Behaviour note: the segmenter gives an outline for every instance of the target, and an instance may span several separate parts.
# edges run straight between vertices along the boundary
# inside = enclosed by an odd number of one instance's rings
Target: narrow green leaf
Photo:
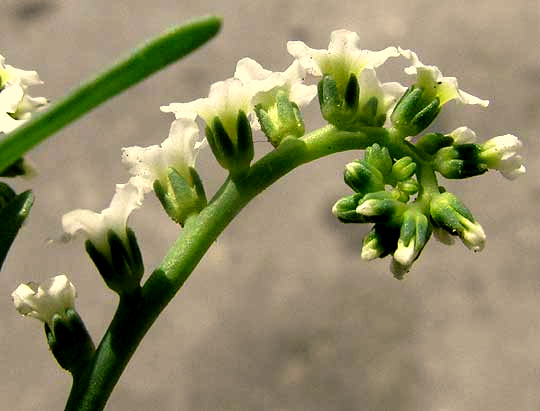
[[[0,140],[0,171],[5,169],[33,147],[54,133],[105,101],[144,79],[159,70],[183,57],[202,45],[214,36],[218,31],[221,25],[221,19],[217,17],[206,17],[172,29],[134,51],[131,55],[117,63],[97,77],[86,82],[46,110],[40,113],[36,114],[34,118]]]
[[[31,191],[25,191],[12,199],[5,207],[0,210],[0,268],[1,268],[9,249],[21,227],[28,215],[32,206],[34,199],[33,195]]]

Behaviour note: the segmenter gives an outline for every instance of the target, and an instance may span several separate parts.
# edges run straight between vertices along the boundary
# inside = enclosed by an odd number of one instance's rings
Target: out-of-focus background
[[[73,2],[57,0],[2,0],[0,51],[14,67],[37,70],[45,83],[30,92],[54,100],[149,37],[195,16],[214,14],[224,16],[223,31],[209,45],[92,112],[30,152],[41,174],[33,180],[16,182],[18,190],[33,187],[37,200],[30,217],[12,249],[0,275],[0,359],[0,401],[3,410],[62,410],[71,381],[49,355],[41,323],[18,316],[9,296],[20,282],[39,281],[66,272],[78,288],[77,308],[98,342],[114,311],[116,296],[107,290],[84,252],[82,239],[68,244],[47,243],[61,235],[60,215],[77,207],[100,210],[108,206],[116,185],[129,179],[119,160],[123,146],[157,144],[167,137],[171,116],[160,112],[158,106],[206,96],[211,83],[232,76],[237,60],[248,55],[268,68],[279,72],[290,64],[286,40],[303,40],[313,48],[327,48],[330,31],[342,27],[359,32],[364,48],[378,50],[392,44],[416,50],[424,63],[438,65],[445,75],[458,77],[462,89],[492,101],[488,109],[449,103],[433,128],[444,133],[466,124],[483,139],[512,132],[523,140],[527,175],[511,183],[495,172],[475,179],[448,183],[447,188],[460,196],[481,222],[488,236],[487,248],[476,256],[459,243],[449,248],[432,240],[404,282],[391,278],[388,259],[365,263],[360,258],[361,239],[368,227],[339,224],[329,212],[334,201],[350,192],[342,181],[343,164],[361,155],[357,152],[342,153],[296,170],[251,203],[221,237],[143,341],[108,403],[107,410],[540,410],[540,242],[538,140],[540,125],[540,4],[537,0],[413,1],[229,1],[225,2],[166,0],[112,2],[108,0]],[[148,271],[155,267],[179,232],[161,210],[158,202],[150,197],[130,221],[140,241]],[[210,194],[219,186],[225,175],[206,150],[197,165]],[[383,81],[411,81],[401,71],[407,62],[395,59],[380,73]],[[308,129],[322,125],[315,103],[305,111]],[[268,143],[256,143],[258,156],[269,150]]]

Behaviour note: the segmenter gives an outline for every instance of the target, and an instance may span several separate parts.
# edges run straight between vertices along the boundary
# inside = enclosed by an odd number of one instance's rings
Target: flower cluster
[[[30,118],[33,112],[47,104],[47,99],[43,97],[32,97],[26,93],[29,86],[42,84],[36,71],[25,71],[5,64],[5,58],[0,54],[0,132],[8,133]]]

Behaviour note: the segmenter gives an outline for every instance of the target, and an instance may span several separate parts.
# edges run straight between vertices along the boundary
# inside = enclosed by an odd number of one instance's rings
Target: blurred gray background
[[[303,40],[313,48],[326,48],[331,30],[345,28],[359,32],[364,48],[376,50],[392,45],[415,49],[424,63],[438,65],[445,75],[458,77],[462,89],[492,101],[489,109],[448,104],[434,127],[444,133],[464,124],[473,128],[482,139],[513,132],[523,140],[527,174],[513,183],[494,172],[479,178],[445,185],[461,197],[485,228],[489,241],[483,253],[473,254],[460,243],[448,248],[432,240],[404,282],[394,280],[388,269],[389,260],[363,262],[360,258],[361,239],[368,227],[339,224],[329,212],[336,199],[349,193],[341,177],[344,164],[361,154],[357,152],[342,153],[296,170],[258,197],[224,233],[143,341],[109,401],[107,410],[540,410],[540,305],[539,200],[540,58],[540,4],[539,0],[407,1],[265,1],[191,2],[175,0],[121,1],[2,0],[0,50],[10,65],[37,70],[46,85],[32,88],[32,95],[55,99],[151,36],[197,15],[216,14],[225,18],[222,33],[206,47],[106,104],[33,150],[30,156],[41,172],[36,179],[16,182],[18,190],[33,187],[37,200],[29,220],[14,245],[1,274],[0,403],[5,410],[60,410],[68,395],[70,380],[49,355],[41,324],[16,314],[9,294],[20,282],[37,281],[66,272],[78,288],[77,306],[95,340],[99,341],[117,305],[84,252],[82,240],[67,244],[47,243],[61,235],[60,215],[75,208],[103,209],[109,205],[116,184],[128,181],[120,160],[121,146],[159,144],[167,135],[172,116],[159,112],[160,105],[206,96],[211,83],[232,76],[236,62],[246,55],[279,72],[292,62],[285,49],[286,40]],[[157,265],[179,232],[151,197],[130,219],[140,241],[148,271]],[[197,164],[210,194],[218,188],[225,175],[206,150]],[[381,74],[383,81],[411,81],[401,71],[406,61],[394,59]],[[315,103],[305,112],[309,130],[322,125]],[[256,143],[257,156],[269,151],[269,144]]]

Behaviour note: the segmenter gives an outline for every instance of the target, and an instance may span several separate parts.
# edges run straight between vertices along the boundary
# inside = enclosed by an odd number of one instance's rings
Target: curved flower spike
[[[399,47],[398,49],[400,54],[411,61],[412,65],[404,70],[408,74],[417,76],[416,85],[428,92],[432,93],[432,98],[438,97],[441,106],[447,102],[456,99],[465,104],[479,105],[486,108],[489,104],[489,100],[483,100],[468,93],[458,88],[458,83],[456,77],[444,77],[439,69],[435,66],[427,66],[422,63],[415,52],[407,49],[403,49]]]
[[[342,29],[341,30],[332,31],[329,45],[327,50],[319,50],[310,48],[304,43],[300,41],[289,41],[287,44],[287,50],[292,56],[299,60],[300,64],[311,74],[315,76],[332,75],[338,84],[347,82],[351,73],[355,74],[357,78],[365,67],[375,68],[383,64],[388,58],[400,56],[395,47],[388,47],[384,50],[378,51],[363,50],[358,47],[359,37],[357,33]]]
[[[35,318],[47,324],[52,330],[53,326],[53,316],[56,314],[63,315],[69,308],[74,308],[74,304],[76,295],[76,290],[74,286],[65,275],[59,275],[48,280],[41,285],[33,282],[19,285],[15,291],[11,294],[15,307],[20,314]]]
[[[18,69],[9,65],[4,64],[5,58],[0,54],[0,132],[8,133],[30,118],[31,114],[39,108],[47,104],[47,99],[43,97],[34,98],[26,94],[26,91],[29,86],[43,84],[36,71],[29,71]]]
[[[108,233],[110,229],[121,239],[125,246],[129,248],[129,240],[126,233],[127,225],[127,220],[131,212],[141,206],[144,194],[142,188],[132,182],[125,184],[116,184],[116,192],[112,199],[109,207],[105,209],[100,213],[85,209],[80,209],[74,210],[66,214],[62,218],[62,225],[64,230],[69,236],[73,236],[79,232],[84,232],[88,239],[99,252],[110,259],[111,253],[108,238]]]
[[[206,137],[199,142],[199,130],[194,113],[186,113],[185,117],[178,118],[171,124],[169,135],[160,145],[154,145],[147,147],[132,146],[122,149],[122,161],[128,169],[129,173],[135,177],[132,181],[135,185],[139,185],[145,193],[151,191],[155,180],[159,180],[163,185],[167,185],[168,168],[173,167],[189,184],[193,185],[190,167],[194,167],[200,149],[207,145]]]

